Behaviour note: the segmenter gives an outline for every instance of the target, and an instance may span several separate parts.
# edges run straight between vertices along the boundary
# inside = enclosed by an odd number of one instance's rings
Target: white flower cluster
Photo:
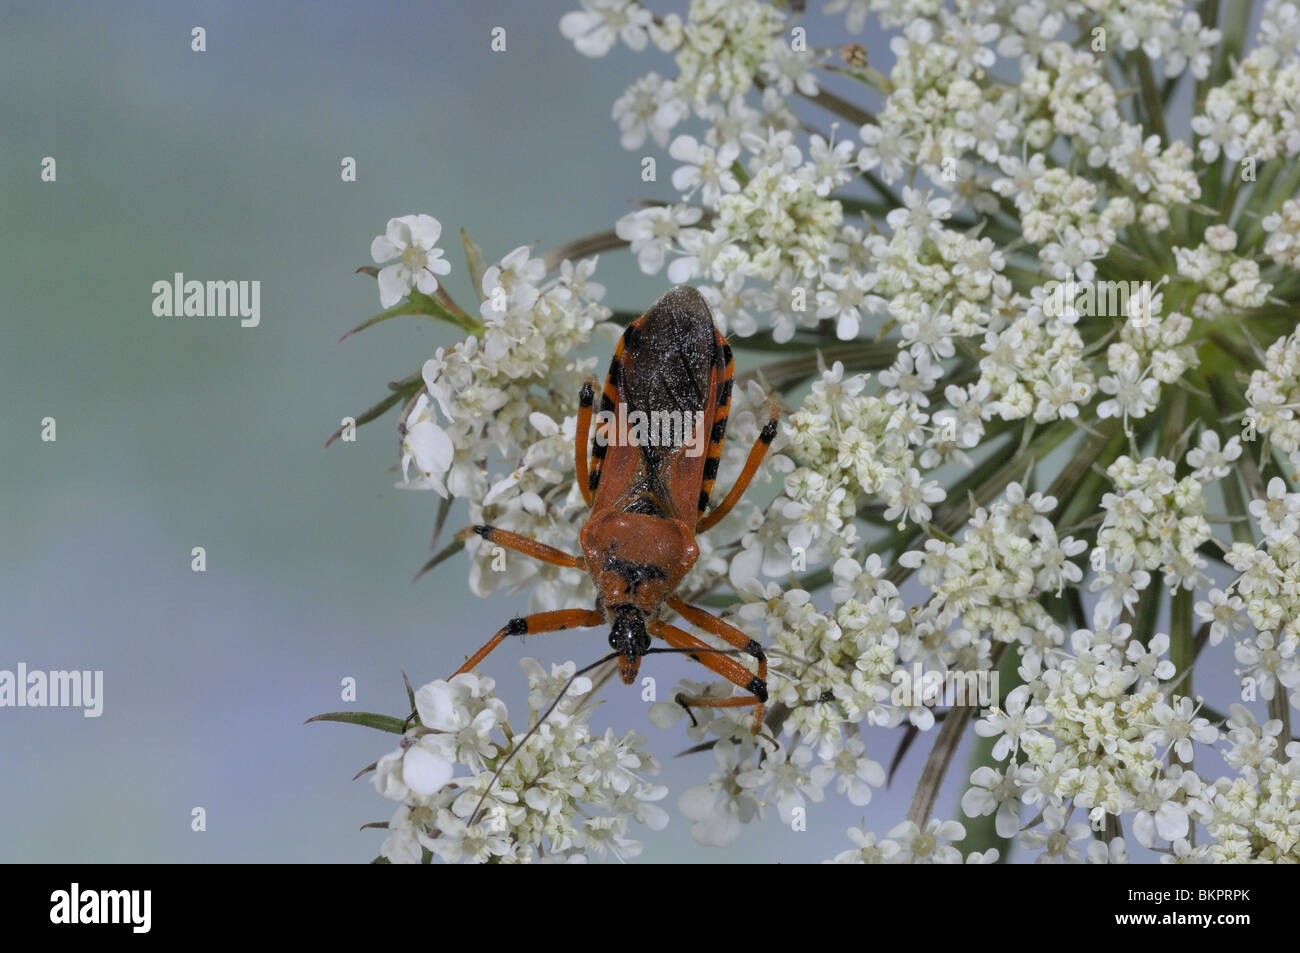
[[[639,148],[649,136],[661,147],[666,146],[671,129],[693,112],[715,124],[708,145],[718,149],[736,146],[739,130],[750,127],[758,114],[745,103],[745,95],[758,84],[766,86],[763,102],[768,111],[767,124],[782,128],[797,124],[781,98],[796,89],[805,94],[815,94],[819,86],[808,62],[789,47],[781,33],[786,16],[771,6],[754,0],[692,0],[685,24],[675,12],[659,19],[635,0],[582,0],[584,10],[568,13],[561,21],[561,31],[585,56],[605,56],[619,37],[633,50],[644,49],[648,37],[661,50],[674,53],[678,76],[669,81],[652,72],[633,84],[614,102],[613,117],[619,124],[624,148]]]
[[[976,724],[977,734],[998,739],[993,756],[1008,759],[1005,769],[977,768],[962,804],[968,816],[993,815],[1000,836],[1017,838],[1028,851],[1044,849],[1039,862],[1082,859],[1072,843],[1092,836],[1088,824],[1068,824],[1073,808],[1085,809],[1096,830],[1110,817],[1132,815],[1132,836],[1141,846],[1163,850],[1165,859],[1181,862],[1300,861],[1300,743],[1278,741],[1280,721],[1258,726],[1245,706],[1233,704],[1224,739],[1191,699],[1167,693],[1159,684],[1175,674],[1167,658],[1168,636],[1158,634],[1145,645],[1131,637],[1127,623],[1074,632],[1067,648],[1025,658],[1020,674],[1027,682],[1008,696],[1005,711],[997,710]],[[1169,759],[1191,762],[1196,744],[1211,745],[1225,739],[1224,759],[1240,773],[1210,782]],[[1122,835],[1087,846],[1088,862],[1124,862],[1127,853]],[[1213,841],[1193,846],[1192,827],[1203,823]],[[1021,813],[1027,804],[1043,822],[1021,828]]]
[[[976,768],[961,802],[968,817],[993,816],[998,835],[1014,839],[1040,862],[1124,863],[1129,859],[1124,834],[1093,841],[1093,832],[1109,818],[1131,817],[1131,837],[1144,847],[1159,849],[1167,862],[1300,862],[1300,743],[1279,738],[1283,723],[1274,719],[1260,726],[1246,707],[1233,703],[1223,733],[1202,716],[1191,699],[1163,692],[1159,684],[1176,673],[1167,658],[1168,635],[1155,635],[1146,646],[1132,638],[1128,624],[1106,625],[1074,632],[1066,645],[1041,654],[1027,653],[1019,674],[1027,681],[1008,695],[1005,710],[995,708],[975,726],[979,735],[996,739],[992,754],[1006,766]],[[848,834],[858,848],[838,855],[835,862],[919,862],[896,847],[897,827],[883,840],[854,828]],[[1196,746],[1221,743],[1224,760],[1238,774],[1207,781],[1169,758],[1190,762]],[[1212,841],[1195,846],[1190,835],[1195,823],[1203,824]],[[1087,812],[1092,824],[1069,821],[1075,807]],[[960,863],[960,854],[953,850],[939,862]],[[1022,827],[1026,807],[1035,818]],[[968,863],[987,859],[971,854]]]
[[[1261,223],[1263,228],[1269,235],[1263,251],[1279,264],[1300,271],[1300,199],[1292,198],[1283,202],[1280,210],[1265,217]]]
[[[1143,292],[1147,296],[1130,297],[1118,340],[1107,348],[1107,365],[1111,373],[1098,380],[1098,388],[1108,397],[1096,407],[1100,418],[1123,418],[1126,432],[1131,432],[1128,420],[1145,418],[1159,405],[1163,385],[1173,384],[1198,363],[1195,347],[1186,343],[1193,322],[1180,312],[1163,313],[1164,293]]]
[[[1029,302],[1017,295],[1011,306],[1025,309],[1007,327],[991,326],[982,343],[983,356],[979,363],[981,378],[972,395],[982,394],[989,413],[1006,420],[1016,420],[1031,416],[1038,423],[1077,418],[1080,407],[1087,404],[1096,392],[1097,384],[1093,372],[1083,359],[1084,343],[1080,334],[1065,318],[1065,314],[1047,317],[1043,307],[1052,310],[1043,292],[1037,289]],[[974,447],[982,433],[982,428],[975,441],[963,445]]]
[[[1114,622],[1150,578],[1143,569],[1193,560],[1197,541],[1210,535],[1204,524],[1202,486],[1193,475],[1175,482],[1171,461],[1119,459],[1110,474],[1119,493],[1110,495],[1098,543],[1104,552],[1125,554],[1111,571],[1097,574],[1107,588],[1095,611],[1094,628],[1075,631],[1066,644],[1025,651],[1019,673],[1026,683],[1008,695],[1005,712],[997,708],[976,725],[977,734],[998,738],[993,757],[1010,760],[1005,770],[976,769],[962,803],[968,816],[996,815],[997,832],[1031,850],[1047,847],[1038,860],[1080,859],[1070,842],[1090,835],[1086,824],[1074,836],[1067,821],[1074,806],[1088,811],[1093,824],[1132,813],[1132,836],[1145,848],[1167,842],[1166,859],[1183,862],[1300,861],[1300,743],[1278,738],[1283,722],[1274,719],[1259,727],[1246,707],[1233,703],[1223,736],[1190,699],[1171,693],[1183,674],[1166,658],[1170,637],[1160,633],[1144,643],[1134,638],[1128,622]],[[1254,681],[1260,696],[1271,700],[1278,689],[1300,687],[1297,631],[1300,553],[1300,494],[1288,493],[1276,478],[1266,500],[1255,501],[1249,510],[1266,536],[1263,549],[1237,543],[1225,558],[1242,575],[1225,591],[1216,589],[1194,609],[1210,628],[1210,644],[1246,630],[1245,614],[1258,633],[1237,639],[1238,674]],[[1207,781],[1189,768],[1195,745],[1225,741],[1224,760],[1239,774]],[[1234,444],[1221,452],[1217,435],[1206,435],[1188,459],[1214,479],[1241,450]],[[1125,858],[1122,836],[1088,847],[1089,862],[1116,862]],[[1038,811],[1045,829],[1020,828],[1025,804]],[[1193,847],[1191,832],[1193,823],[1203,824],[1214,841]],[[1300,691],[1290,702],[1300,707]]]
[[[830,790],[856,806],[866,806],[871,800],[873,791],[886,783],[883,767],[865,755],[865,744],[859,736],[850,737],[839,748],[823,756],[808,744],[774,747],[769,743],[761,748],[753,741],[737,741],[731,737],[737,726],[732,717],[720,717],[692,728],[692,735],[701,737],[710,732],[720,736],[711,743],[717,768],[703,784],[685,788],[678,800],[679,809],[691,823],[691,835],[703,846],[725,847],[739,839],[744,824],[763,817],[765,806],[775,805],[780,822],[789,826],[808,811],[809,804],[822,802]],[[671,712],[666,704],[651,714],[660,726],[671,723],[681,711]]]
[[[1204,112],[1192,119],[1192,130],[1202,137],[1200,148],[1204,161],[1214,161],[1221,151],[1233,163],[1248,155],[1260,163],[1282,156],[1293,157],[1300,153],[1300,61],[1297,57],[1297,6],[1290,2],[1273,2],[1263,20],[1262,43],[1247,55],[1226,83],[1209,91]]]
[[[556,408],[576,407],[578,390],[598,359],[572,356],[596,335],[616,331],[606,320],[611,312],[600,304],[606,289],[592,280],[597,259],[562,263],[558,275],[546,281],[544,264],[521,246],[484,271],[481,278],[480,311],[482,330],[447,348],[440,348],[422,367],[424,387],[406,411],[401,428],[403,481],[397,485],[469,500],[471,519],[572,549],[578,531],[571,518],[583,503],[573,483],[572,446],[576,416],[552,418]],[[471,589],[482,596],[502,585],[514,587],[537,580],[532,598],[535,609],[567,607],[588,580],[584,573],[521,559],[511,560],[504,572],[488,571],[482,561],[472,561]],[[481,542],[476,538],[468,543],[473,554]]]
[[[1252,502],[1250,512],[1263,533],[1262,546],[1237,542],[1226,555],[1227,562],[1241,574],[1226,591],[1215,602],[1203,615],[1223,624],[1225,631],[1244,629],[1238,613],[1244,611],[1257,632],[1239,640],[1235,648],[1236,658],[1245,667],[1237,673],[1254,681],[1262,698],[1273,699],[1278,683],[1290,690],[1300,687],[1300,565],[1300,493],[1289,493],[1280,477],[1272,479],[1265,499]],[[1300,690],[1292,697],[1292,704],[1300,708]],[[1227,611],[1215,611],[1226,604]]]
[[[1246,423],[1259,434],[1266,435],[1277,448],[1290,455],[1292,464],[1300,470],[1300,389],[1300,330],[1278,339],[1268,348],[1264,358],[1264,367],[1252,372],[1246,394],[1249,405],[1246,411]]]
[[[717,152],[686,135],[674,140],[670,152],[690,164],[677,169],[673,183],[691,192],[698,188],[701,199],[714,210],[705,227],[700,226],[704,210],[691,206],[651,207],[626,214],[616,225],[617,234],[630,242],[644,273],[659,272],[670,252],[679,255],[668,267],[668,278],[677,283],[698,279],[716,281],[720,286],[702,288],[726,328],[743,337],[756,333],[755,312],[770,312],[774,335],[779,342],[791,339],[797,326],[815,326],[822,316],[819,299],[807,286],[838,247],[842,209],[840,203],[823,197],[846,180],[847,142],[835,147],[817,140],[806,162],[790,131],[769,128],[765,134],[743,131],[738,144],[723,145]],[[879,300],[866,294],[871,286],[858,277],[851,286],[842,281],[825,286],[838,299],[833,308],[843,338],[856,337],[858,325],[857,307]],[[730,170],[743,148],[747,152],[752,173],[742,186]],[[771,283],[769,288],[745,287],[747,277]]]
[[[890,829],[884,838],[878,838],[874,833],[856,828],[848,829],[849,839],[855,844],[855,848],[843,851],[827,862],[839,864],[991,864],[997,861],[999,854],[996,848],[983,852],[972,852],[964,857],[954,843],[965,837],[966,831],[961,822],[930,819],[922,830],[914,821],[904,821]]]
[[[930,441],[934,430],[925,426],[930,417],[907,400],[893,399],[911,384],[904,382],[886,398],[863,393],[868,381],[865,375],[846,376],[840,362],[823,371],[799,409],[785,423],[790,456],[776,455],[768,466],[785,474],[781,494],[763,512],[750,508],[738,551],[731,561],[728,576],[736,587],[763,576],[783,576],[794,562],[828,562],[848,554],[858,540],[855,515],[864,495],[884,500],[883,518],[904,525],[909,521],[925,524],[932,516],[931,506],[945,499],[937,481],[922,479],[915,450]],[[949,442],[958,441],[955,419]]]
[[[1002,8],[1001,23],[980,22],[988,14],[983,5],[962,0],[956,4],[956,12],[947,11],[942,0],[830,0],[823,11],[828,14],[846,13],[846,26],[853,34],[862,33],[868,12],[875,12],[884,26],[905,27],[919,18],[938,21],[960,52],[968,54],[985,44],[1005,57],[1034,56],[1065,28],[1068,17],[1085,11],[1099,19],[1092,36],[1098,36],[1097,28],[1116,38],[1120,49],[1131,51],[1140,48],[1150,57],[1164,60],[1164,75],[1174,78],[1188,69],[1197,79],[1205,78],[1221,31],[1203,26],[1197,13],[1184,10],[1183,4],[1172,0],[1150,0],[1137,4],[1120,0],[1090,0],[1077,8],[1036,0]],[[992,58],[978,65],[991,65]]]
[[[377,761],[373,784],[384,797],[401,803],[389,822],[381,854],[391,862],[418,863],[425,849],[442,861],[475,863],[578,862],[609,855],[622,860],[639,855],[642,845],[627,834],[633,821],[661,831],[669,816],[656,803],[666,796],[667,788],[644,779],[660,770],[654,758],[640,749],[645,741],[633,734],[592,736],[589,727],[592,681],[584,676],[569,682],[575,668],[572,662],[546,670],[531,658],[522,661],[530,682],[530,724],[568,687],[567,695],[531,735],[511,728],[506,704],[493,694],[494,680],[467,673],[425,685],[414,694],[420,726],[406,731],[399,748]]]
[[[905,699],[897,699],[898,673],[919,664],[925,671],[988,672],[993,641],[1023,641],[1039,657],[1065,640],[1036,597],[1081,580],[1082,572],[1069,560],[1087,545],[1070,537],[1058,540],[1048,517],[1056,502],[1013,484],[991,509],[976,512],[960,545],[931,540],[923,552],[904,554],[899,563],[915,570],[934,597],[909,612],[876,555],[862,564],[846,556],[835,562],[834,615],[817,612],[808,593],[748,579],[739,585],[743,600],[732,622],[764,640],[774,661],[770,698],[791,708],[782,730],[787,746],[772,752],[753,742],[738,745],[727,740],[742,730],[737,717],[704,709],[688,732],[697,742],[714,734],[719,767],[707,784],[684,792],[680,804],[702,844],[730,843],[744,824],[761,816],[760,804],[776,802],[785,824],[794,808],[822,800],[829,781],[838,777],[852,804],[866,804],[871,788],[884,782],[878,765],[866,758],[862,738],[846,727],[861,723],[890,727],[907,720],[924,731],[935,725],[933,709],[923,703],[920,686]],[[682,718],[680,707],[660,702],[651,716],[662,728]],[[707,691],[707,687],[684,681],[680,689],[691,695]],[[914,855],[929,857],[933,844]]]
[[[1212,536],[1205,512],[1204,486],[1193,473],[1176,480],[1174,460],[1159,458],[1135,460],[1125,455],[1115,459],[1106,472],[1116,492],[1103,496],[1104,518],[1097,534],[1097,547],[1102,553],[1092,559],[1098,573],[1091,588],[1104,590],[1099,605],[1116,618],[1122,609],[1131,611],[1141,590],[1148,585],[1151,572],[1162,571],[1169,587],[1192,589],[1209,583],[1202,570],[1208,565],[1197,549]]]
[[[1212,320],[1230,309],[1235,311],[1262,306],[1267,299],[1272,285],[1260,280],[1260,270],[1258,262],[1234,254],[1238,239],[1234,229],[1220,224],[1206,230],[1206,243],[1194,249],[1178,248],[1173,249],[1179,275],[1205,288],[1192,304],[1192,314],[1199,319]]]
[[[937,633],[957,622],[957,630],[948,636],[947,644],[934,647],[926,659],[928,665],[945,671],[949,666],[968,671],[987,669],[991,644],[980,633],[988,633],[995,642],[1020,642],[1031,652],[1059,644],[1063,637],[1037,598],[1044,593],[1059,594],[1064,587],[1078,585],[1083,572],[1071,559],[1084,551],[1088,544],[1071,536],[1060,537],[1048,516],[1057,506],[1055,498],[1038,493],[1026,494],[1021,484],[1011,483],[1000,500],[974,511],[959,543],[951,543],[936,539],[928,540],[923,551],[906,552],[898,559],[901,565],[918,570],[918,580],[934,594],[925,608]]]
[[[732,343],[789,348],[776,386],[786,394],[809,381],[759,473],[780,480],[775,501],[744,501],[710,534],[680,591],[704,594],[726,581],[738,595],[726,618],[769,651],[769,698],[780,745],[749,735],[747,709],[695,708],[687,735],[710,748],[716,770],[677,801],[701,844],[729,844],[770,805],[786,825],[833,793],[864,806],[885,780],[861,726],[935,728],[936,711],[895,691],[916,665],[940,673],[988,673],[1015,654],[1018,685],[976,721],[994,759],[972,772],[961,808],[1044,862],[1125,863],[1133,843],[1178,861],[1300,861],[1300,743],[1290,740],[1288,703],[1300,708],[1300,477],[1250,480],[1281,451],[1300,472],[1300,331],[1275,339],[1245,387],[1245,430],[1227,440],[1214,430],[1223,390],[1241,387],[1222,359],[1251,352],[1251,327],[1270,327],[1282,297],[1294,303],[1300,254],[1300,207],[1287,161],[1300,154],[1300,9],[1290,0],[1267,3],[1255,47],[1224,73],[1214,54],[1226,38],[1179,0],[989,3],[973,0],[830,0],[854,33],[873,15],[896,30],[888,76],[867,65],[860,47],[815,48],[796,40],[794,13],[756,0],[691,0],[686,16],[654,14],[636,0],[583,0],[559,25],[583,56],[654,46],[674,56],[675,75],[645,74],[613,102],[622,147],[666,150],[678,199],[625,214],[614,227],[645,273],[700,286]],[[424,387],[403,418],[403,483],[470,500],[472,518],[572,551],[583,500],[573,484],[571,406],[591,363],[571,356],[608,326],[591,258],[552,277],[521,247],[482,274],[475,334],[425,363]],[[444,859],[565,859],[580,853],[635,854],[628,821],[663,822],[639,739],[589,736],[584,711],[564,703],[491,782],[509,745],[518,742],[488,681],[462,676],[416,697],[423,725],[378,766],[381,789],[401,802],[384,854],[414,860],[423,846]],[[924,816],[878,834],[854,827],[837,862],[992,862],[998,850],[964,852],[965,825]],[[408,293],[445,295],[436,221],[408,215],[375,241],[385,308]],[[1190,615],[1201,621],[1204,660],[1229,636],[1238,670],[1270,704],[1264,723],[1238,703],[1220,716],[1187,689]],[[516,558],[500,573],[473,559],[473,591],[529,584],[534,610],[591,603],[586,574]],[[738,378],[719,486],[739,470],[762,421],[766,391]],[[1050,449],[1085,434],[1106,459],[1078,468],[1092,495],[1082,507],[1077,484],[1035,493]],[[1159,76],[1209,80],[1185,138],[1166,132]],[[1236,492],[1240,475],[1255,496],[1230,548],[1211,535],[1212,508]],[[875,89],[883,99],[874,117],[822,90],[818,77],[833,70]],[[1059,289],[1112,281],[1143,286],[1117,310],[1095,310]],[[1147,617],[1158,571],[1183,614],[1163,635]],[[792,100],[813,99],[859,129],[816,129]],[[534,674],[533,716],[558,692],[568,668]],[[1213,780],[1193,759],[1210,745],[1234,773]],[[682,722],[682,707],[662,701],[650,713],[659,727]],[[687,695],[735,694],[731,684],[683,682]],[[1210,556],[1236,572],[1231,583],[1211,581]],[[1231,166],[1272,163],[1255,182]],[[468,823],[487,788],[484,821]],[[832,583],[825,610],[812,592]]]

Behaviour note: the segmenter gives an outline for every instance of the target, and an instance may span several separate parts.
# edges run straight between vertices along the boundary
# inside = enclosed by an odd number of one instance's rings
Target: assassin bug
[[[665,651],[682,651],[750,694],[725,698],[677,695],[682,707],[754,707],[753,733],[760,733],[767,694],[767,659],[760,644],[725,621],[680,599],[674,591],[699,556],[695,535],[718,523],[743,495],[776,434],[779,411],[775,404],[734,486],[717,507],[708,512],[720,460],[731,401],[734,367],[731,349],[714,324],[707,302],[696,289],[677,285],[626,328],[616,348],[604,386],[594,445],[589,442],[595,402],[594,379],[581,387],[575,442],[576,477],[591,512],[580,533],[581,555],[573,555],[523,536],[484,524],[461,530],[461,540],[475,534],[494,544],[558,566],[588,569],[599,591],[594,609],[572,608],[511,619],[452,675],[468,673],[507,638],[584,627],[610,625],[609,645],[624,684],[635,684],[642,656]],[[619,440],[614,421],[631,419],[637,411],[646,419],[675,413],[677,421],[691,420],[698,439],[691,445],[684,439],[669,444]],[[757,674],[663,618],[665,608],[755,659]],[[672,649],[651,649],[651,636],[662,638]]]

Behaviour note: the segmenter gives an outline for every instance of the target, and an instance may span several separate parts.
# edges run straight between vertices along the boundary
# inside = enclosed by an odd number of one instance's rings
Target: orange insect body
[[[618,656],[621,681],[632,685],[654,635],[750,692],[750,697],[677,696],[685,708],[755,706],[754,731],[760,730],[766,693],[766,658],[759,644],[724,621],[681,600],[673,593],[699,556],[695,534],[717,523],[742,495],[776,433],[777,411],[774,406],[734,488],[714,511],[705,516],[717,474],[730,406],[734,368],[730,346],[714,325],[706,300],[691,287],[677,286],[625,330],[612,359],[602,394],[594,444],[589,445],[595,393],[590,380],[581,390],[575,448],[577,480],[592,511],[580,534],[581,556],[574,556],[525,537],[488,526],[472,526],[463,531],[553,564],[588,569],[599,591],[595,608],[562,610],[513,619],[460,668],[457,674],[470,670],[508,636],[609,624],[609,645]],[[666,606],[699,627],[747,653],[759,663],[757,674],[662,618]],[[644,429],[636,440],[618,432],[628,418],[661,423],[675,436],[671,440],[649,439]]]

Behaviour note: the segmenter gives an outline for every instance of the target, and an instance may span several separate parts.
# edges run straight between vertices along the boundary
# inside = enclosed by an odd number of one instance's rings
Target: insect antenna
[[[506,767],[517,753],[538,730],[558,705],[567,695],[569,689],[575,680],[581,676],[618,657],[620,653],[616,651],[608,654],[581,669],[574,672],[568,679],[559,693],[551,702],[538,720],[514,746],[494,772],[488,786],[475,806],[467,826],[472,826],[481,819],[480,813],[487,798]]]
[[[653,647],[642,653],[643,655],[676,653],[681,654],[724,654],[734,656],[741,656],[746,654],[743,650],[732,648],[705,648],[683,647]]]
[[[620,653],[615,651],[576,671],[568,679],[561,690],[548,706],[536,722],[514,746],[494,772],[487,788],[481,796],[472,813],[467,826],[472,826],[481,820],[480,813],[487,798],[507,766],[514,757],[538,730],[562,700],[567,696],[569,688],[576,679],[598,667],[618,657]],[[643,654],[689,653],[694,654],[710,653],[734,655],[741,654],[739,650],[733,649],[657,647],[646,650]]]

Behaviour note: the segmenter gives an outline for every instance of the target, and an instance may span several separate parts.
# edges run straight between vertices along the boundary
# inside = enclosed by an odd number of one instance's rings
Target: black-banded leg
[[[612,415],[621,399],[620,394],[624,373],[625,343],[630,335],[635,336],[635,324],[627,329],[617,343],[600,397],[600,414]],[[613,435],[607,423],[609,416],[597,417],[594,442],[590,448],[590,470],[584,482],[584,498],[591,504],[599,487],[604,461]]]
[[[593,502],[594,494],[590,479],[589,464],[590,427],[593,414],[595,379],[587,379],[580,390],[579,411],[575,433],[575,467],[576,479],[584,499],[589,506]]]
[[[511,635],[525,636],[574,628],[592,627],[604,624],[605,618],[602,613],[592,610],[574,608],[565,610],[536,613],[532,615],[512,619],[459,668],[452,676],[468,673],[493,651],[501,642]]]
[[[551,564],[567,568],[583,568],[585,564],[583,559],[519,534],[485,525],[473,525],[458,532],[457,539],[464,540],[475,534],[490,542]]]
[[[712,425],[703,473],[703,479],[698,502],[698,520],[702,518],[709,505],[722,455],[723,445],[729,417],[735,370],[733,353],[722,334],[715,329],[715,365],[721,372],[721,379],[718,388],[717,405],[712,418]]]
[[[765,686],[767,679],[767,658],[761,644],[724,620],[701,608],[689,605],[675,595],[670,595],[666,601],[670,607],[693,625],[727,642],[733,646],[746,652],[757,661],[758,669],[757,676]]]
[[[724,698],[678,695],[676,701],[689,711],[693,707],[705,707],[722,708],[756,706],[751,730],[756,736],[761,733],[763,722],[764,706],[767,699],[766,682],[728,656],[717,654],[716,650],[691,634],[662,621],[654,621],[647,626],[648,631],[676,648],[706,650],[689,656],[750,693],[751,697],[737,696]]]
[[[769,420],[760,433],[750,452],[743,469],[732,489],[718,506],[710,513],[699,520],[695,532],[700,533],[712,527],[725,517],[743,495],[755,475],[762,460],[776,436],[780,411],[774,402],[769,407]]]

